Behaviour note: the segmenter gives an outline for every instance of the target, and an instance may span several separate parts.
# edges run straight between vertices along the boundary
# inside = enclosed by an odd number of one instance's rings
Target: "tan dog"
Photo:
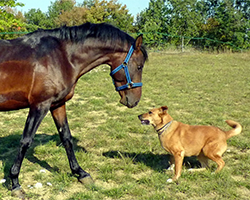
[[[175,163],[175,174],[173,178],[168,180],[168,182],[176,181],[180,177],[184,156],[197,156],[198,160],[201,162],[202,166],[208,168],[208,159],[210,159],[217,163],[218,167],[216,171],[217,172],[221,170],[224,167],[225,163],[222,159],[222,154],[226,151],[227,147],[226,140],[233,136],[240,134],[242,130],[242,126],[238,123],[231,120],[227,120],[226,123],[234,129],[228,131],[224,131],[216,127],[210,126],[200,126],[196,125],[192,126],[176,121],[167,113],[168,107],[164,106],[162,107],[153,109],[146,113],[138,116],[141,121],[141,123],[147,125],[152,124],[158,134],[162,147],[171,154],[173,155]]]

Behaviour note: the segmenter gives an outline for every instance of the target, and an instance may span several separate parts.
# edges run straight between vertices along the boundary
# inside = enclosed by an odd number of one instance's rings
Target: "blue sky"
[[[20,7],[17,9],[23,12],[26,12],[33,8],[38,9],[39,7],[42,12],[47,12],[48,8],[51,4],[51,2],[54,2],[55,0],[18,0],[16,1],[25,4],[25,6],[21,7]],[[119,0],[117,1],[123,5],[125,4],[127,7],[129,11],[129,13],[135,16],[143,10],[148,7],[149,1],[151,0]],[[76,0],[77,3],[81,3],[84,1],[82,0]]]

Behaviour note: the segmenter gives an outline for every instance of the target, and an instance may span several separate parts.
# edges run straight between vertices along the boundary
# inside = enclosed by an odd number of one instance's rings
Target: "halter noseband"
[[[123,63],[112,71],[110,74],[111,77],[113,78],[113,76],[113,75],[123,68],[125,72],[126,80],[127,78],[127,84],[125,85],[121,85],[123,86],[116,87],[116,91],[120,91],[123,90],[137,87],[141,87],[142,85],[142,83],[141,82],[137,83],[133,83],[130,76],[128,69],[128,65],[127,67],[128,62],[132,55],[134,51],[134,49],[133,45],[132,45]],[[114,83],[114,79],[113,79],[113,83]]]

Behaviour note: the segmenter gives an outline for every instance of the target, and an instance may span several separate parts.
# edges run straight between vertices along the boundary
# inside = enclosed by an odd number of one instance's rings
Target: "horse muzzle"
[[[140,100],[140,98],[135,98],[135,96],[133,95],[124,95],[126,96],[122,96],[120,100],[120,103],[128,107],[128,108],[132,108],[138,105],[138,104]]]

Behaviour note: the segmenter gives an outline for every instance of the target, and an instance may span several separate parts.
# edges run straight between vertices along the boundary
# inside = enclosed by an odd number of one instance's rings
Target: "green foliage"
[[[28,32],[29,31],[31,32],[37,30],[39,28],[47,28],[47,15],[44,13],[39,9],[30,9],[29,11],[24,14],[26,19],[27,25]]]
[[[22,6],[23,4],[15,2],[17,1],[15,0],[1,0],[0,3],[0,32],[11,32],[24,31],[26,30],[24,26],[26,25],[21,21],[23,20],[17,19],[19,18],[15,16],[12,9],[10,8],[13,8],[17,6]],[[1,40],[2,39],[6,39],[12,37],[7,35],[0,35]]]
[[[250,44],[249,40],[250,34],[250,25],[249,21],[250,17],[250,1],[246,1],[240,0],[236,1],[228,0],[223,1],[219,0],[189,0],[185,1],[179,0],[150,0],[149,7],[138,15],[137,22],[138,31],[143,32],[147,32],[146,41],[151,47],[155,46],[155,42],[161,43],[165,45],[170,43],[180,47],[182,42],[181,37],[185,37],[185,45],[192,45],[195,47],[202,48],[222,49],[222,50],[234,48],[238,48],[245,49],[250,48]],[[203,40],[198,40],[195,38],[204,38]],[[207,41],[205,38],[211,39]],[[151,40],[155,37],[154,41]]]
[[[75,4],[75,1],[73,0],[56,0],[55,2],[51,2],[51,4],[48,9],[48,21],[47,28],[55,28],[55,24],[57,26],[59,24],[56,24],[55,23],[59,16],[63,14],[64,12],[71,11],[73,8]],[[64,23],[63,25],[65,25]]]
[[[55,28],[66,25],[71,26],[80,25],[87,22],[98,23],[107,22],[125,31],[131,33],[134,37],[138,33],[144,33],[144,42],[148,47],[159,49],[169,47],[177,47],[189,46],[200,49],[222,51],[229,50],[250,49],[250,1],[240,0],[188,0],[184,1],[180,0],[150,0],[148,7],[137,15],[136,22],[125,5],[123,5],[117,0],[84,0],[82,4],[78,4],[73,0],[58,0],[52,1],[47,13],[43,13],[40,9],[32,9],[24,14],[25,18],[19,13],[15,13],[15,8],[17,5],[21,6],[21,3],[16,3],[16,0],[2,0],[0,3],[0,32],[34,31],[40,28],[48,29]],[[18,36],[1,34],[0,36],[3,40]]]
[[[106,22],[111,24],[125,31],[129,31],[133,30],[133,26],[132,25],[133,21],[133,17],[129,14],[127,9],[126,6],[122,6],[117,0],[111,0],[109,1],[105,0],[99,1],[101,0],[95,0],[87,1],[85,0],[82,6],[76,6],[76,4],[73,8],[66,10],[62,10],[64,11],[59,14],[61,15],[57,15],[56,24],[59,25],[79,25],[86,22],[99,23]]]
[[[149,3],[149,7],[143,11],[138,15],[137,16],[137,26],[138,32],[146,33],[144,39],[145,37],[144,43],[151,47],[153,46],[157,46],[162,43],[163,43],[165,38],[161,35],[155,33],[167,33],[168,31],[168,25],[167,23],[168,17],[166,13],[166,6],[167,8],[166,0],[151,0]]]
[[[197,9],[199,2],[196,1],[198,0],[189,0],[185,1],[175,0],[170,0],[169,3],[168,15],[170,18],[169,24],[170,24],[169,32],[167,32],[171,35],[178,35],[193,38],[191,37],[195,37],[199,36],[200,26],[202,22],[202,17],[203,17],[198,11],[197,13]],[[179,38],[172,38],[170,42],[176,45],[180,45],[180,41],[181,42]],[[189,39],[187,43],[190,41]]]
[[[126,7],[121,4],[116,0],[106,1],[108,0],[85,0],[82,5],[78,5],[72,0],[56,0],[55,2],[51,2],[48,13],[43,13],[38,9],[31,9],[29,12],[25,13],[26,20],[30,26],[30,30],[37,28],[54,28],[65,25],[70,26],[80,25],[87,22],[98,23],[106,22],[111,24],[123,30],[128,32],[133,30],[133,18]]]
[[[244,9],[246,5],[250,6],[250,2],[246,2],[243,4],[238,1],[227,0],[225,1],[203,1],[204,7],[203,11],[205,16],[207,16],[207,25],[204,25],[205,29],[200,36],[218,40],[223,42],[227,42],[239,48],[249,48],[249,40],[250,34],[247,30],[250,26],[249,22],[248,12],[245,12]],[[212,41],[203,41],[203,46],[211,46],[214,48],[223,48],[227,47],[223,44],[216,43]]]

